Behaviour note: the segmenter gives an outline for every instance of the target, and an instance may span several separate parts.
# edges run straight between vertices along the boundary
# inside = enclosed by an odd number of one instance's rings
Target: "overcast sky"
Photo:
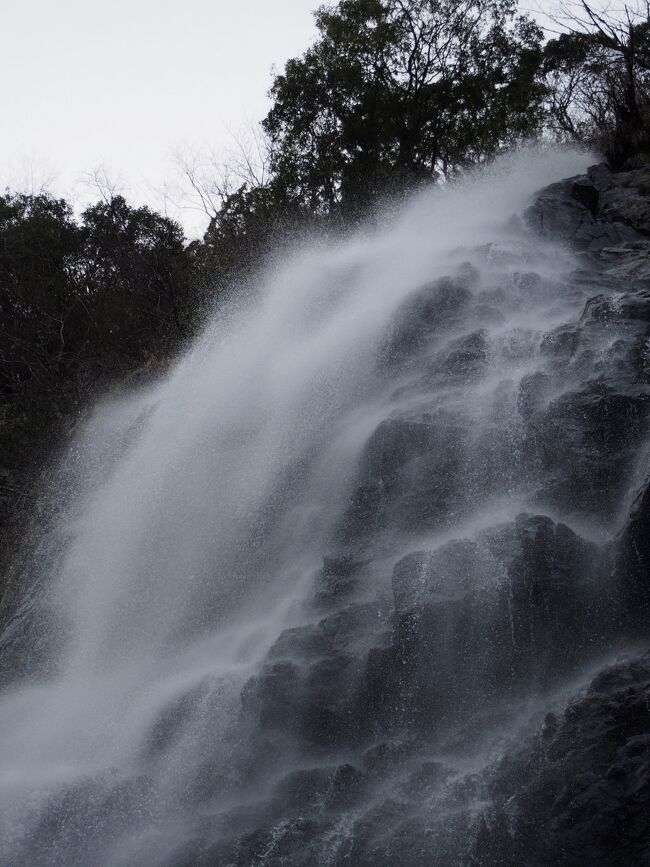
[[[262,118],[268,109],[267,93],[273,64],[281,69],[288,58],[304,51],[315,34],[312,12],[320,0],[0,0],[2,44],[0,55],[0,187],[37,188],[46,180],[54,191],[81,200],[91,194],[81,177],[103,165],[131,199],[157,204],[155,191],[174,175],[172,152],[177,148],[210,146],[227,147],[228,129],[236,133],[248,123]],[[187,211],[182,217],[191,234],[196,231],[197,218]]]
[[[145,202],[182,220],[190,237],[200,233],[208,220],[197,211],[177,208],[160,194],[180,176],[172,153],[210,148],[221,154],[232,147],[231,133],[236,136],[266,115],[272,66],[282,69],[286,60],[303,52],[316,34],[312,12],[323,0],[0,0],[2,45],[0,55],[0,190],[6,186],[34,193],[44,185],[74,202],[78,208],[99,195],[89,185],[87,176],[100,167],[131,202]],[[523,8],[546,8],[548,0],[527,0]]]

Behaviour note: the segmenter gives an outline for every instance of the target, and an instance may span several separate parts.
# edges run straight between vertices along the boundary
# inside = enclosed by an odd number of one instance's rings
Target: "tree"
[[[68,204],[45,193],[30,195],[8,193],[0,198],[0,360],[0,395],[11,394],[29,380],[45,381],[73,350],[75,325],[79,312],[79,298],[75,275],[83,240],[81,230],[74,220]]]
[[[323,7],[315,14],[319,37],[301,58],[291,59],[270,88],[274,104],[262,125],[269,136],[272,183],[279,195],[320,212],[359,207],[384,190],[451,175],[540,130],[543,116],[542,103],[545,92],[540,75],[542,56],[540,29],[527,17],[515,17],[515,0],[341,0],[333,10]]]
[[[80,277],[88,310],[94,327],[96,350],[109,351],[119,350],[123,364],[128,358],[141,360],[153,355],[166,344],[174,344],[185,334],[191,313],[189,281],[189,261],[185,251],[183,231],[177,223],[145,207],[134,208],[129,206],[123,197],[118,195],[107,199],[87,209],[81,218],[84,242]]]
[[[618,12],[597,10],[594,4],[582,0],[578,3],[564,4],[555,19],[566,31],[545,46],[545,67],[549,85],[551,126],[560,137],[588,144],[603,153],[615,169],[650,161],[650,4],[626,5]]]
[[[211,220],[217,219],[226,199],[246,189],[262,189],[268,185],[268,150],[266,137],[259,124],[250,123],[237,133],[230,133],[231,145],[222,153],[217,153],[215,149],[207,147],[193,148],[186,146],[175,151],[175,161],[182,180],[175,193],[177,208],[202,211]]]
[[[5,194],[0,201],[0,399],[26,391],[48,397],[52,384],[59,388],[79,375],[108,375],[116,365],[122,371],[151,357],[168,353],[189,330],[193,306],[191,262],[180,226],[146,208],[131,208],[121,196],[109,197],[86,210],[80,222],[76,221],[68,204],[45,193],[34,195]]]

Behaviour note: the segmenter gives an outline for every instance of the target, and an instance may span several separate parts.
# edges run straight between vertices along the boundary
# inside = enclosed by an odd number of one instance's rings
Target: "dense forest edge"
[[[44,190],[34,194],[8,190],[0,197],[0,528],[5,560],[34,514],[36,481],[93,396],[159,374],[203,323],[206,313],[257,270],[271,249],[305,229],[338,230],[354,226],[378,204],[429,185],[451,181],[509,149],[533,141],[579,145],[600,155],[614,172],[650,164],[650,10],[647,4],[606,15],[586,1],[569,5],[557,19],[558,33],[549,35],[512,0],[343,0],[316,12],[317,38],[302,56],[290,60],[270,84],[271,108],[260,128],[262,170],[234,173],[238,183],[208,188],[200,177],[190,178],[212,209],[209,226],[201,239],[188,242],[179,224],[147,207],[135,207],[110,190],[78,216],[70,204]]]

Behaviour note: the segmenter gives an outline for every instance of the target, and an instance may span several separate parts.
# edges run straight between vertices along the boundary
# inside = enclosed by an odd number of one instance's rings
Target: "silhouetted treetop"
[[[586,144],[603,154],[614,168],[632,167],[650,161],[650,7],[649,3],[625,4],[614,11],[599,11],[595,4],[583,1],[564,3],[562,16],[557,21],[566,31],[545,45],[545,68],[548,82],[551,131],[560,137]]]
[[[274,105],[262,124],[270,139],[273,182],[289,200],[299,200],[315,210],[326,211],[339,204],[356,206],[388,188],[454,173],[541,129],[545,89],[540,72],[542,59],[542,32],[531,19],[517,15],[513,0],[343,0],[333,8],[322,7],[316,14],[318,39],[301,57],[290,60],[273,82],[271,93]]]

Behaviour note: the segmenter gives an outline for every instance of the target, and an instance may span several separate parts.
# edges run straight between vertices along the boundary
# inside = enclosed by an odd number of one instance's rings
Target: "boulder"
[[[534,203],[526,210],[524,217],[526,224],[541,237],[551,240],[562,240],[580,250],[598,251],[603,248],[638,239],[639,235],[633,227],[620,220],[615,219],[615,214],[610,212],[607,220],[600,219],[600,206],[606,194],[600,191],[590,178],[580,177],[563,181],[549,186],[538,194]]]

